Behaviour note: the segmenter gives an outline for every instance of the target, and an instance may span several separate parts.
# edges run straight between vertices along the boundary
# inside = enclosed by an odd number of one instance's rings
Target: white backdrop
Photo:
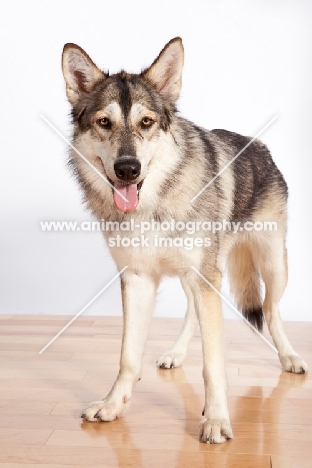
[[[116,271],[100,233],[45,233],[40,231],[39,220],[82,220],[91,217],[83,210],[80,194],[66,167],[66,145],[39,117],[41,112],[68,136],[70,130],[65,90],[60,63],[62,49],[65,42],[75,42],[85,49],[99,66],[114,72],[122,67],[129,71],[137,72],[151,63],[168,40],[178,35],[183,38],[185,49],[185,63],[182,94],[179,104],[181,114],[207,128],[224,128],[253,137],[276,113],[278,118],[261,137],[271,150],[275,161],[284,174],[290,189],[288,246],[289,250],[289,283],[282,301],[282,316],[290,320],[312,320],[310,293],[311,273],[311,199],[312,55],[312,3],[300,0],[246,0],[140,1],[53,0],[13,1],[2,4],[0,24],[1,44],[1,214],[1,287],[0,314],[76,314],[112,277]],[[185,308],[185,299],[177,280],[167,280],[161,286],[155,314],[161,316],[182,316]],[[121,313],[119,287],[116,281],[85,313],[94,314],[117,315]],[[225,306],[226,315],[233,318],[233,313]]]

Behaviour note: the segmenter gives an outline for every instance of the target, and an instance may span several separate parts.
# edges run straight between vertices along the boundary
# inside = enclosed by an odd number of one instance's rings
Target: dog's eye
[[[97,124],[102,128],[109,129],[111,128],[111,122],[107,117],[103,117],[97,120]]]
[[[141,121],[141,127],[143,128],[147,128],[151,127],[154,123],[154,120],[149,117],[144,117]]]

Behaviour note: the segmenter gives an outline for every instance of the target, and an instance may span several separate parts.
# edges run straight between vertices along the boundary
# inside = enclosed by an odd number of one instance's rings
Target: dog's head
[[[76,44],[66,44],[63,51],[62,64],[66,87],[67,97],[72,106],[72,114],[75,127],[76,142],[86,158],[93,162],[97,160],[101,165],[101,169],[114,188],[112,196],[116,207],[125,212],[134,210],[138,203],[138,195],[156,152],[157,144],[164,132],[168,132],[175,110],[175,103],[179,96],[183,63],[183,46],[180,38],[175,38],[167,44],[150,67],[139,74],[129,74],[123,71],[113,75],[100,71],[87,54]]]

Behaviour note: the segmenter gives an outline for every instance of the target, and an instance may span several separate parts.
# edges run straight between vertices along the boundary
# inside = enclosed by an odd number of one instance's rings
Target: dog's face
[[[68,100],[71,104],[76,139],[81,142],[86,154],[84,156],[95,161],[98,157],[104,174],[115,188],[112,192],[112,199],[119,211],[133,211],[138,203],[138,195],[149,169],[150,164],[156,153],[157,143],[163,132],[168,132],[181,86],[181,76],[183,64],[183,48],[181,38],[176,38],[168,43],[150,67],[139,74],[129,74],[123,71],[112,76],[99,70],[86,53],[75,44],[65,44],[62,62]]]

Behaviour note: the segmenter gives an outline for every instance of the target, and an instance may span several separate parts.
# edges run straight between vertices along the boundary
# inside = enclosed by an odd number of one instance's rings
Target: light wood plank
[[[15,414],[18,418],[20,414],[35,415],[49,415],[56,405],[58,403],[55,401],[38,401],[16,400],[0,400],[0,415],[7,414]]]
[[[301,457],[299,453],[299,455],[295,457],[277,456],[272,456],[271,460],[272,464],[272,468],[311,468],[312,464],[312,453],[309,458]]]
[[[110,447],[93,447],[92,450],[88,450],[84,447],[63,447],[57,450],[55,446],[35,446],[31,448],[28,446],[19,445],[21,446],[4,447],[0,454],[0,462],[7,463],[18,463],[27,467],[27,461],[29,461],[39,468],[41,468],[41,462],[58,466],[65,464],[88,467],[95,466],[100,466],[110,468],[124,468],[128,467],[139,468],[158,468],[161,466],[166,466],[166,468],[234,468],[270,468],[270,460],[268,456],[262,455],[231,454],[225,453],[216,454],[211,452],[211,446],[204,446],[200,443],[200,449],[194,453],[186,452],[179,453],[174,450],[163,448],[160,450],[141,450],[133,445],[131,449],[124,449],[117,451]]]
[[[35,368],[35,369],[31,367],[30,369],[24,368],[12,368],[9,367],[5,368],[0,368],[0,379],[7,379],[24,378],[29,379],[31,375],[35,378],[61,379],[65,378],[69,380],[81,380],[86,374],[86,370],[74,370],[62,369],[52,368],[54,369]]]
[[[25,429],[17,428],[0,428],[0,451],[3,446],[10,445],[44,445],[47,441],[51,435],[53,431],[41,428],[42,429],[35,429],[23,428]]]

